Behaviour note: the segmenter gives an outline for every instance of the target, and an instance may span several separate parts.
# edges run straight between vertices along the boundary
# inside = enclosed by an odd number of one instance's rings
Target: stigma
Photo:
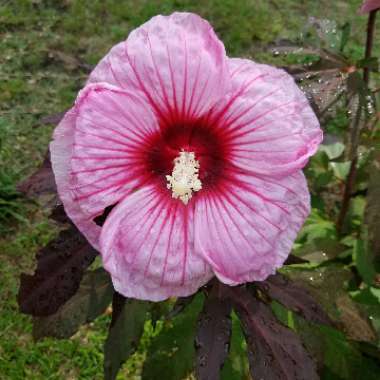
[[[186,206],[194,193],[202,189],[202,184],[199,178],[199,169],[200,165],[198,160],[195,159],[195,154],[191,152],[180,151],[179,156],[174,159],[174,167],[171,175],[166,175],[167,182],[167,188],[172,190],[172,198],[180,199]]]

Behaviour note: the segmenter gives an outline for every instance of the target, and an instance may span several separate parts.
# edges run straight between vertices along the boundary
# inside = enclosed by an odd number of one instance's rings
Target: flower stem
[[[376,14],[378,9],[377,9],[370,12],[367,25],[367,37],[366,42],[365,59],[366,61],[371,58],[374,36],[375,28]],[[368,86],[369,83],[370,70],[368,66],[369,65],[365,65],[363,73],[363,79]]]
[[[349,172],[345,183],[342,203],[336,226],[338,234],[341,234],[345,218],[347,214],[356,179],[358,158],[357,155],[357,150],[359,143],[359,134],[361,110],[361,106],[359,105],[352,129],[353,127],[352,136],[357,136],[352,138],[355,141],[351,141],[352,148],[351,155],[351,163]],[[367,25],[367,33],[365,53],[365,59],[366,63],[363,72],[363,79],[367,86],[369,85],[370,73],[370,69],[367,61],[371,58],[374,38],[376,15],[378,9],[377,9],[370,12]]]

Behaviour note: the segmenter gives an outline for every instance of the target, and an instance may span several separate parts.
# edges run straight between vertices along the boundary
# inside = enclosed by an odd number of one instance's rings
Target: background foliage
[[[229,55],[249,57],[257,61],[299,69],[318,61],[315,50],[290,50],[284,47],[289,42],[327,49],[345,56],[345,66],[360,65],[364,52],[366,17],[356,14],[361,1],[274,0],[270,1],[216,0],[201,1],[179,0],[103,0],[86,1],[74,0],[0,0],[0,333],[0,379],[103,379],[103,346],[110,321],[110,309],[101,305],[102,316],[94,321],[89,315],[79,314],[75,323],[91,322],[85,325],[70,339],[56,340],[49,338],[34,342],[31,334],[42,337],[44,332],[32,331],[31,319],[19,313],[16,299],[20,272],[33,273],[35,252],[59,232],[57,225],[48,220],[44,207],[23,199],[16,190],[16,183],[31,173],[42,161],[53,127],[40,124],[41,117],[69,108],[85,80],[89,70],[115,43],[126,37],[131,30],[156,14],[182,10],[195,11],[211,22],[225,44]],[[379,176],[375,165],[380,140],[375,128],[376,104],[369,100],[359,81],[352,74],[348,89],[365,100],[367,120],[371,120],[371,130],[363,129],[359,149],[357,177],[346,218],[336,227],[342,205],[342,198],[350,167],[352,139],[348,139],[351,116],[345,104],[327,110],[321,119],[327,137],[319,152],[311,161],[306,171],[312,194],[313,210],[294,247],[294,252],[311,263],[283,269],[285,273],[296,281],[305,284],[339,325],[340,329],[313,326],[276,302],[272,306],[279,319],[303,336],[308,347],[317,357],[324,357],[324,379],[371,379],[380,376],[377,367],[380,325],[380,281],[372,255],[379,251]],[[152,374],[166,373],[165,379],[191,378],[194,326],[201,306],[197,298],[188,307],[187,313],[172,320],[160,320],[155,324],[142,318],[126,322],[140,326],[142,340],[119,374],[118,379],[154,379]],[[248,365],[240,324],[234,314],[231,353],[223,371],[224,380],[248,378]],[[321,82],[304,79],[300,84],[313,96],[333,78],[320,77]],[[47,194],[39,203],[47,206],[52,201]],[[80,292],[72,302],[84,302]],[[377,42],[373,55],[378,56],[380,48]],[[52,320],[49,326],[54,331],[57,321]],[[374,85],[379,85],[376,72],[373,76]],[[174,343],[174,352],[165,349]],[[328,104],[328,93],[322,100]],[[282,45],[268,50],[269,45]],[[64,328],[76,330],[71,324]],[[367,235],[372,243],[367,245]],[[93,267],[100,265],[96,259]]]

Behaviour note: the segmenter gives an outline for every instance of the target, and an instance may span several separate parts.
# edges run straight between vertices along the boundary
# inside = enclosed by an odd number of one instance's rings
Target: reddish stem
[[[357,153],[358,141],[352,141],[353,146],[352,159],[349,172],[345,184],[341,208],[338,218],[336,226],[338,234],[341,234],[344,222],[348,211],[353,190],[355,183],[357,171],[357,160],[358,162]],[[377,9],[370,12],[367,25],[367,33],[365,55],[365,60],[368,61],[371,58],[374,38],[376,14],[378,10]],[[363,79],[367,86],[369,85],[370,73],[370,69],[367,61],[363,70]],[[359,105],[358,113],[352,128],[360,128],[360,117],[361,111]]]
[[[376,14],[378,9],[377,9],[370,12],[367,25],[367,37],[366,42],[365,59],[366,61],[371,58],[373,45],[374,36],[375,28]],[[368,86],[369,82],[370,70],[368,66],[369,65],[365,65],[363,73],[363,79],[366,83]]]

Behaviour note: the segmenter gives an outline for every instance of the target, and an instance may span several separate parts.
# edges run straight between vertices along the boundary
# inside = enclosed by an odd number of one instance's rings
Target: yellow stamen
[[[174,167],[171,175],[167,175],[166,178],[168,182],[167,188],[172,190],[172,198],[179,199],[186,205],[192,197],[192,193],[202,189],[202,184],[198,177],[199,175],[199,161],[196,160],[194,152],[189,152],[181,151],[178,157],[174,159]]]

